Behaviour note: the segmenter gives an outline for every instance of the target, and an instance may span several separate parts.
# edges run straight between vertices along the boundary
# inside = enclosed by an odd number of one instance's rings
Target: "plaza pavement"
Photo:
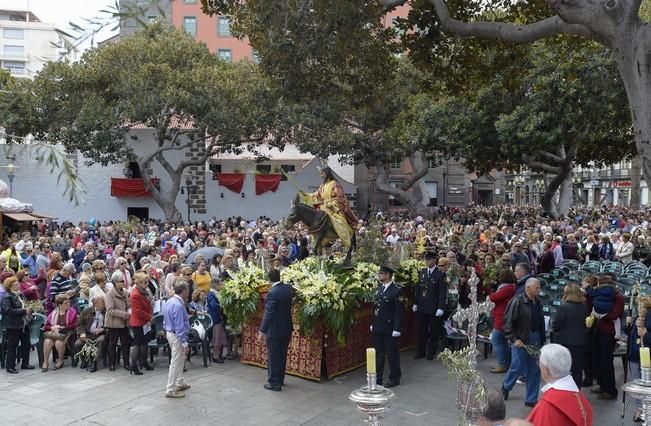
[[[350,392],[365,382],[364,368],[358,369],[320,384],[288,375],[283,392],[269,392],[262,387],[266,377],[266,370],[232,361],[203,368],[200,356],[193,357],[185,377],[192,386],[184,399],[167,399],[163,396],[167,377],[166,356],[157,357],[157,369],[140,376],[130,376],[123,368],[112,373],[104,368],[93,374],[70,367],[70,361],[66,359],[66,367],[60,370],[43,373],[39,369],[12,375],[0,371],[0,425],[300,425],[363,425],[363,417],[347,398]],[[387,425],[458,425],[458,413],[455,406],[456,386],[439,361],[413,360],[413,350],[401,353],[403,376],[400,386],[394,388],[397,397],[383,423]],[[627,404],[629,418],[624,422],[620,417],[622,407],[621,398],[617,401],[598,401],[587,392],[595,413],[595,425],[631,424],[632,404]],[[530,410],[523,405],[524,386],[516,385],[507,404],[507,416],[524,418]],[[479,367],[490,385],[499,386],[502,376],[488,373],[494,361],[479,359]],[[620,359],[615,359],[618,386],[623,382],[623,372]]]

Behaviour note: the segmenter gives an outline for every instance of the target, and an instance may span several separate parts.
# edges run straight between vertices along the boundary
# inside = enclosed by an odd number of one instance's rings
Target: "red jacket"
[[[531,422],[535,426],[549,426],[554,425],[561,426],[592,426],[593,422],[593,414],[591,405],[585,396],[582,392],[573,392],[554,389],[550,389],[543,393],[542,398],[528,416],[527,421]]]
[[[152,320],[152,306],[149,298],[142,294],[138,288],[134,286],[131,292],[130,299],[131,312],[129,324],[132,327],[141,327]]]
[[[508,284],[506,285],[501,285],[496,292],[492,293],[489,297],[491,301],[495,303],[495,306],[493,312],[494,323],[493,328],[499,331],[503,331],[504,323],[504,315],[509,302],[515,294],[516,288],[514,284]]]

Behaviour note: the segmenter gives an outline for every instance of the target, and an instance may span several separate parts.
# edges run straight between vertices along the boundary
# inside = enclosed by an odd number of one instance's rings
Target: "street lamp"
[[[15,172],[16,166],[12,163],[7,166],[7,175],[9,180],[10,190],[10,197],[13,197],[13,181],[15,176]]]
[[[525,180],[524,176],[516,176],[514,179],[514,183],[516,187],[517,199],[517,204],[519,207],[522,203],[522,186],[524,185],[525,181]]]
[[[189,175],[185,180],[185,186],[181,186],[181,194],[186,194],[187,196],[186,200],[187,208],[187,212],[188,222],[191,222],[190,214],[191,212],[191,194],[195,193],[197,189],[197,185],[192,185],[192,180]]]

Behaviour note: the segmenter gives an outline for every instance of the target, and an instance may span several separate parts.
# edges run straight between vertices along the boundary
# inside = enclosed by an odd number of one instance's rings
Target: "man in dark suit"
[[[281,391],[284,382],[287,354],[293,328],[291,313],[291,308],[294,290],[290,285],[285,284],[280,281],[280,271],[273,269],[268,274],[268,278],[272,285],[271,289],[267,295],[265,302],[265,310],[259,333],[259,339],[266,338],[266,343],[268,355],[268,383],[263,386],[266,390]]]
[[[394,270],[388,266],[382,265],[378,275],[380,283],[375,296],[375,305],[374,316],[371,327],[373,345],[376,350],[377,383],[381,385],[383,381],[384,361],[385,354],[387,355],[390,369],[389,381],[386,385],[387,389],[399,385],[401,376],[399,352],[398,347],[398,339],[401,333],[401,322],[403,314],[403,307],[400,301],[401,289],[393,281]]]
[[[419,283],[415,290],[413,310],[416,314],[417,334],[417,350],[414,359],[420,359],[426,356],[428,360],[433,360],[436,354],[438,341],[442,327],[442,323],[447,294],[447,285],[445,281],[445,270],[448,264],[448,259],[441,257],[439,267],[436,266],[437,262],[434,252],[426,252],[424,257],[428,267],[421,270]]]

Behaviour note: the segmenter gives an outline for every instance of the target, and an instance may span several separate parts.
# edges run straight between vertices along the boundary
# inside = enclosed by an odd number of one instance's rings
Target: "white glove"
[[[417,305],[413,305],[412,308],[413,312],[417,312]]]
[[[373,327],[371,324],[370,328],[370,332],[373,332]]]
[[[438,317],[439,317],[443,316],[444,312],[442,309],[437,309],[435,316]]]
[[[399,337],[401,334],[401,332],[397,331],[392,331],[392,337]]]

